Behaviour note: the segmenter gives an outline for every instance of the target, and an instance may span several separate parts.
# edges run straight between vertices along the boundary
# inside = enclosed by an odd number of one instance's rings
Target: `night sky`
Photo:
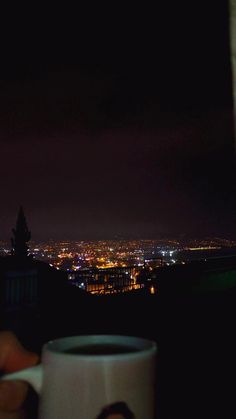
[[[108,10],[109,18],[100,18],[95,10],[84,18],[82,12],[71,21],[72,11],[59,22],[56,18],[45,26],[40,19],[31,21],[31,28],[8,29],[2,44],[1,57],[0,133],[1,149],[0,179],[1,185],[0,238],[9,240],[19,206],[23,205],[34,240],[53,238],[69,239],[128,238],[152,238],[182,236],[236,236],[234,188],[235,184],[231,73],[230,67],[227,4],[214,4],[214,14],[210,2],[206,1],[203,6],[197,3],[169,6],[160,4],[155,11],[144,3],[136,10]]]

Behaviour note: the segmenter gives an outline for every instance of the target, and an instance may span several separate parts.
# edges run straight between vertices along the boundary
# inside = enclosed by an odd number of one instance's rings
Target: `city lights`
[[[232,249],[236,248],[236,241],[216,238],[212,239],[192,240],[186,241],[181,243],[176,240],[137,240],[61,241],[35,242],[31,244],[30,254],[37,260],[40,260],[59,270],[67,272],[68,281],[73,285],[93,294],[114,294],[136,290],[140,290],[148,284],[148,289],[151,294],[157,293],[158,270],[165,268],[170,268],[174,265],[184,265],[196,260],[206,261],[218,252],[222,252],[222,249]],[[10,248],[7,248],[6,243],[0,241],[0,254],[5,255],[10,253]]]

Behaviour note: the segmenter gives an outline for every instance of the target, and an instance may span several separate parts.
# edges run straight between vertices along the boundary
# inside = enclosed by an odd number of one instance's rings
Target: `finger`
[[[39,356],[36,354],[26,350],[21,344],[13,333],[7,331],[0,333],[0,369],[1,369],[7,372],[13,372],[25,368],[35,365],[39,362]]]
[[[15,411],[21,408],[27,397],[28,391],[28,386],[26,382],[20,381],[1,381],[0,384],[0,411]]]
[[[26,415],[24,411],[22,410],[15,412],[4,412],[0,411],[0,419],[26,419]]]

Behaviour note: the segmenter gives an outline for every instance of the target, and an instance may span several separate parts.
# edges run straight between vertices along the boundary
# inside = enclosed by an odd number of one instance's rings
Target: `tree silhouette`
[[[27,243],[31,238],[31,233],[28,229],[27,223],[26,220],[22,206],[21,206],[19,210],[17,219],[16,224],[16,228],[13,228],[12,231],[14,236],[11,240],[12,248],[12,255],[22,258],[27,257],[28,255],[28,248]]]

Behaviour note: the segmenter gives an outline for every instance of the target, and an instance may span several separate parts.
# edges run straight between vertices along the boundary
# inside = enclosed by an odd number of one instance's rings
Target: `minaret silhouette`
[[[14,236],[11,240],[12,248],[12,255],[13,255],[19,258],[24,258],[28,256],[28,248],[27,243],[31,238],[31,233],[28,229],[27,223],[26,220],[22,206],[20,206],[16,223],[16,227],[12,229],[12,231]]]

